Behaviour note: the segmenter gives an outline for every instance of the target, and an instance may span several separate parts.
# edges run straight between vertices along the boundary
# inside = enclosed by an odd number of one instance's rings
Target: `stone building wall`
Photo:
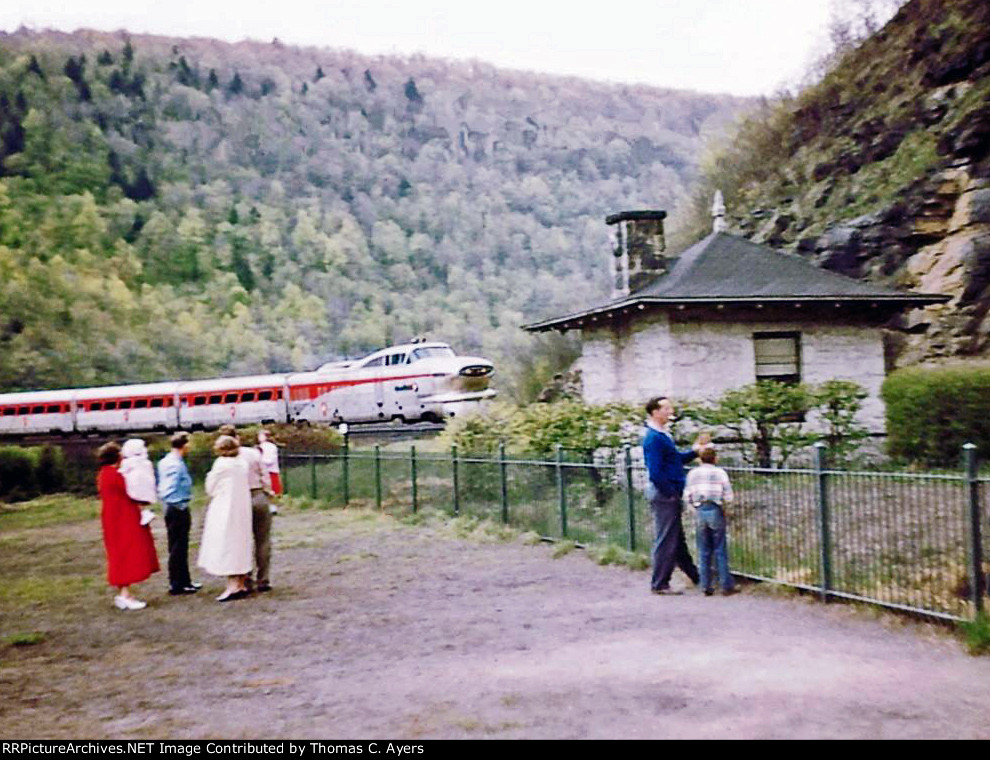
[[[604,327],[584,331],[581,364],[584,398],[589,404],[618,400],[640,403],[654,395],[665,394],[681,400],[702,400],[715,398],[727,390],[756,382],[753,332],[798,332],[801,336],[801,376],[804,383],[815,384],[831,379],[853,380],[863,386],[869,394],[859,420],[873,432],[884,432],[884,410],[879,391],[885,376],[884,354],[881,330],[872,327],[795,321],[786,322],[672,321],[663,314],[640,320],[622,334]]]

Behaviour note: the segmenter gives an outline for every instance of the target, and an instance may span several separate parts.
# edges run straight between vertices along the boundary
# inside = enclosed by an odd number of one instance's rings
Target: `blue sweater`
[[[671,437],[646,425],[646,431],[643,440],[644,459],[651,481],[661,495],[680,498],[684,488],[686,479],[684,465],[696,457],[697,453],[693,449],[678,450]]]

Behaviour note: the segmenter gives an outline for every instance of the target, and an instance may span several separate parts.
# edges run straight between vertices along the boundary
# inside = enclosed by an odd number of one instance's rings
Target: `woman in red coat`
[[[147,579],[153,573],[160,569],[150,527],[140,523],[140,505],[127,495],[124,478],[118,470],[121,449],[117,443],[110,442],[99,449],[98,456],[101,467],[98,477],[98,487],[102,502],[101,520],[108,566],[107,571],[108,584],[118,588],[118,594],[114,599],[114,605],[120,610],[135,610],[144,608],[146,603],[138,600],[131,594],[129,586]]]

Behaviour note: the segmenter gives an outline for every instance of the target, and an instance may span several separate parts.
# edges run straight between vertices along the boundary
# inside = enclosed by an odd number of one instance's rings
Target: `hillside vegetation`
[[[908,314],[890,344],[902,365],[954,355],[989,354],[990,346],[990,176],[990,4],[983,0],[910,0],[882,29],[836,60],[822,80],[799,93],[762,104],[737,130],[733,139],[708,158],[689,210],[681,219],[684,240],[696,239],[707,232],[712,193],[719,188],[725,192],[732,230],[753,239],[805,255],[828,269],[901,287],[952,295],[952,302]]]
[[[609,241],[604,215],[627,207],[673,208],[694,178],[700,146],[748,103],[736,98],[594,83],[418,57],[403,59],[257,43],[235,44],[87,32],[19,32],[0,36],[0,391],[310,368],[327,359],[350,356],[420,334],[450,341],[460,352],[479,352],[498,360],[510,382],[524,372],[535,340],[517,329],[525,320],[607,296]]]

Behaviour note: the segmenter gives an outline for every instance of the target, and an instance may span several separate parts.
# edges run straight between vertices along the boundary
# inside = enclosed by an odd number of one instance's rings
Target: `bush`
[[[37,458],[36,473],[36,479],[38,487],[42,493],[57,493],[65,490],[67,482],[67,472],[66,459],[62,450],[54,446],[46,445],[41,450]]]
[[[990,453],[990,365],[972,365],[931,368],[911,368],[896,371],[887,378],[881,390],[886,409],[889,454],[893,457],[930,466],[950,466],[959,464],[962,444],[972,442],[984,456]]]
[[[34,459],[26,449],[11,446],[0,448],[0,497],[12,501],[28,499],[39,494]]]

